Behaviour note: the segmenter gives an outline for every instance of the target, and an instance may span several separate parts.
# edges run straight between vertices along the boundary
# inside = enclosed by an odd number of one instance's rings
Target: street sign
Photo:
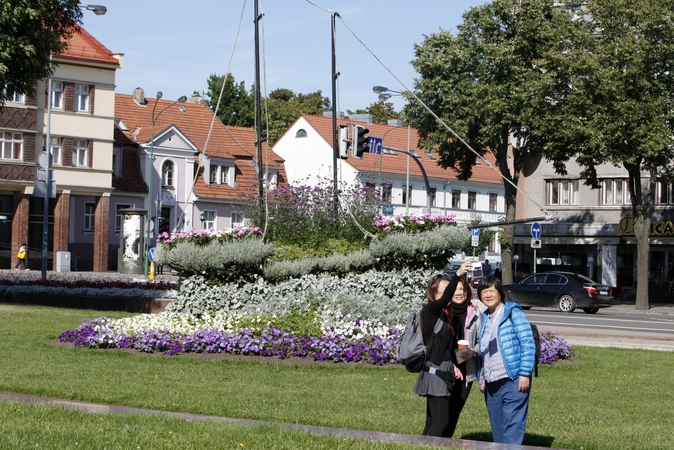
[[[541,240],[539,239],[532,238],[531,241],[531,248],[536,249],[542,248],[541,247]]]
[[[148,254],[148,260],[153,263],[156,262],[155,253],[155,248],[153,247],[149,249]]]
[[[393,215],[394,211],[394,206],[391,204],[386,204],[382,205],[382,213],[388,215]]]
[[[541,226],[538,222],[534,222],[531,227],[531,235],[533,239],[540,239],[542,234],[542,230]]]
[[[368,136],[368,143],[369,153],[380,154],[382,153],[382,147],[383,139],[381,138],[376,137],[372,136]]]
[[[480,235],[480,229],[478,228],[474,228],[472,229],[471,230],[471,235],[479,237]]]
[[[474,247],[478,247],[479,245],[479,236],[477,236],[473,235],[471,238],[471,246]]]

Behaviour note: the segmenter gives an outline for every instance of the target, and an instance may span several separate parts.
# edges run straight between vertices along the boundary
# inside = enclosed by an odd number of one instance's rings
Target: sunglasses
[[[448,278],[447,274],[441,273],[434,275],[435,280],[436,279],[446,279]]]

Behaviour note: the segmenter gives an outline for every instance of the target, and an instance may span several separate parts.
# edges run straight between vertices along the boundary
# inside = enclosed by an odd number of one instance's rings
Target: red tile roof
[[[120,118],[128,128],[124,135],[139,143],[150,143],[152,136],[152,117],[154,108],[155,120],[155,135],[171,126],[175,126],[197,147],[198,151],[205,151],[211,157],[235,160],[235,171],[236,187],[216,184],[208,185],[203,181],[203,177],[199,175],[195,187],[198,196],[213,199],[233,199],[237,197],[237,193],[256,184],[257,178],[254,162],[257,158],[256,133],[254,129],[234,126],[225,126],[217,118],[213,122],[214,114],[203,102],[175,104],[172,100],[157,100],[153,98],[146,98],[146,105],[140,106],[131,95],[115,94],[115,117]],[[262,150],[264,162],[278,169],[278,183],[286,183],[283,160],[263,143]],[[213,127],[207,143],[211,122]]]
[[[53,56],[57,59],[65,59],[92,62],[119,66],[119,60],[114,57],[113,53],[96,39],[82,27],[77,27],[77,31],[74,32],[72,37],[68,41],[68,48],[62,53]]]
[[[349,155],[348,162],[361,172],[379,172],[380,160],[382,165],[382,173],[403,175],[407,174],[407,154],[398,152],[397,155],[381,154],[383,155],[364,153],[362,160]],[[383,146],[388,148],[406,150],[408,149],[408,127],[397,127],[381,124],[368,124],[356,121],[343,119],[338,123],[342,125],[353,124],[365,126],[369,131],[368,136],[384,137]],[[438,164],[439,154],[432,152],[436,159],[431,159],[423,150],[418,147],[419,138],[416,128],[410,128],[410,149],[416,151],[423,166],[429,178],[457,179],[456,173],[451,169],[445,169]],[[332,118],[312,115],[302,115],[318,132],[332,147]],[[470,181],[499,184],[503,184],[500,174],[484,164],[474,166]],[[421,176],[421,171],[415,161],[410,161],[410,175]],[[486,158],[492,165],[496,165],[493,155],[487,155]]]

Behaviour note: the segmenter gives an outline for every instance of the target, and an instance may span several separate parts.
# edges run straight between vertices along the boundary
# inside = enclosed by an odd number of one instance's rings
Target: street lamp
[[[90,11],[94,12],[94,14],[98,15],[102,15],[106,14],[107,10],[106,6],[100,5],[86,5],[85,8]]]
[[[146,236],[144,248],[144,275],[147,276],[149,269],[149,263],[148,254],[149,250],[150,230],[152,195],[152,177],[154,169],[154,155],[155,125],[160,115],[166,110],[177,103],[183,103],[188,99],[184,95],[171,103],[162,109],[155,115],[156,108],[159,101],[163,96],[162,92],[158,90],[152,112],[151,145],[149,167],[149,178],[147,204],[146,231]]]
[[[42,253],[41,276],[42,280],[46,280],[47,268],[48,238],[49,191],[52,170],[51,133],[50,135],[51,125],[52,103],[52,75],[48,77],[47,96],[47,107],[46,140],[45,144],[47,156],[45,189],[43,207],[43,226]],[[100,5],[86,5],[85,8],[93,12],[97,15],[104,15],[107,11],[107,7]],[[54,52],[50,51],[50,65],[52,64]]]
[[[515,261],[514,270],[513,281],[518,281],[516,280],[517,276],[517,266],[519,258],[519,255],[515,254],[513,257],[514,263]]]

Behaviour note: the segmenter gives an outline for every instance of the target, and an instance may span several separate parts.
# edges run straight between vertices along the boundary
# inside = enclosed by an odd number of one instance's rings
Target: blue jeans
[[[493,442],[500,443],[522,444],[525,432],[528,413],[528,409],[530,389],[525,392],[518,392],[519,379],[512,380],[505,378],[487,384],[487,389],[485,393],[485,400],[490,420],[493,438]]]

